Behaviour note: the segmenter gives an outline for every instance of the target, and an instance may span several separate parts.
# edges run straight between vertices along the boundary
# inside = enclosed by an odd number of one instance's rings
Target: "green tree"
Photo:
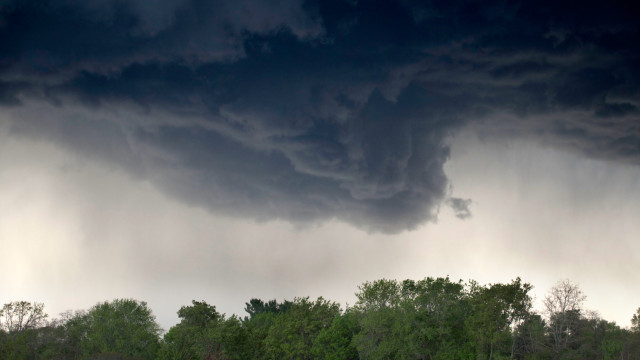
[[[636,313],[632,316],[631,323],[632,326],[631,327],[632,331],[636,332],[640,332],[640,309],[639,307],[636,311]]]
[[[403,287],[395,280],[382,279],[372,282],[366,282],[358,287],[359,291],[356,294],[357,299],[356,308],[365,311],[377,310],[391,308],[398,306],[402,297],[401,291]]]
[[[321,360],[353,360],[358,359],[358,352],[352,342],[353,336],[361,330],[357,322],[356,314],[348,309],[342,316],[337,316],[332,323],[330,327],[322,329],[313,343],[311,351],[315,358]]]
[[[264,342],[265,348],[265,354],[268,359],[313,359],[313,355],[311,351],[314,341],[322,330],[330,327],[336,317],[340,316],[340,309],[337,303],[327,301],[320,297],[315,301],[311,301],[307,297],[303,298],[295,298],[289,310],[276,316],[272,325],[269,330]]]
[[[203,344],[204,340],[204,335],[207,329],[214,327],[221,320],[223,316],[217,312],[215,306],[210,305],[203,301],[197,301],[193,300],[191,306],[182,306],[177,312],[181,322],[171,328],[164,336],[164,340],[160,354],[160,358],[170,360],[203,359],[205,356],[206,348]]]
[[[278,314],[287,312],[292,306],[293,302],[286,300],[281,303],[279,303],[274,299],[265,302],[261,299],[253,298],[247,303],[245,303],[245,310],[250,316],[246,319],[250,319],[259,314],[266,313]]]
[[[20,360],[35,359],[37,356],[37,350],[36,352],[33,345],[36,337],[34,331],[29,329],[24,331],[8,333],[4,332],[0,333],[0,358],[5,359]]]
[[[399,354],[409,333],[409,329],[404,327],[403,311],[401,310],[402,290],[401,284],[394,280],[383,279],[373,282],[366,282],[359,287],[359,291],[356,295],[357,299],[354,309],[356,313],[361,331],[353,337],[353,342],[359,353],[361,359],[379,359],[400,358]]]
[[[472,315],[467,319],[468,332],[475,343],[478,358],[488,359],[501,358],[514,358],[516,343],[511,331],[528,317],[532,306],[530,297],[527,293],[533,288],[530,284],[522,283],[520,277],[508,284],[492,284],[488,286],[479,286],[473,282],[471,290]]]
[[[289,311],[293,305],[293,301],[285,300],[280,303],[274,299],[266,302],[259,299],[254,298],[245,304],[245,311],[250,315],[243,318],[242,325],[247,332],[246,349],[247,358],[256,359],[266,359],[267,355],[265,347],[265,342],[271,328],[274,324],[277,317]]]
[[[185,326],[201,328],[206,328],[220,320],[223,316],[216,310],[215,306],[207,304],[205,301],[198,301],[192,300],[192,306],[182,306],[177,313],[181,321],[180,323]]]
[[[0,311],[0,358],[17,360],[24,359],[36,359],[48,344],[43,341],[42,328],[47,326],[46,318],[49,316],[44,312],[44,305],[41,303],[33,303],[25,301],[16,301],[5,304]]]
[[[266,359],[265,342],[271,328],[275,322],[277,315],[271,312],[264,312],[253,315],[250,319],[245,317],[242,323],[248,333],[247,348],[246,350],[250,359]]]
[[[159,346],[159,335],[161,330],[146,303],[130,299],[117,299],[110,302],[100,303],[91,308],[87,314],[77,321],[80,329],[84,329],[80,342],[83,355],[94,357],[99,355],[110,354],[126,356],[143,359],[156,359]]]
[[[624,358],[623,355],[626,348],[627,348],[625,331],[614,323],[601,320],[599,325],[603,330],[603,334],[599,346],[599,355],[605,360],[610,360]]]
[[[227,319],[223,319],[214,326],[208,328],[197,345],[200,354],[204,354],[206,359],[215,359],[236,360],[247,359],[251,358],[251,350],[249,345],[248,332],[241,322],[235,315]]]
[[[60,342],[63,347],[61,353],[66,354],[66,358],[73,359],[79,359],[82,355],[83,352],[82,343],[85,339],[89,328],[89,318],[87,315],[87,311],[82,310],[73,312],[69,311],[62,313],[58,323],[58,327],[63,335],[63,341]]]
[[[192,301],[192,306],[183,306],[178,312],[181,321],[167,332],[164,337],[164,341],[159,355],[160,359],[173,360],[224,359],[246,359],[251,358],[248,332],[236,315],[226,319],[224,315],[217,312],[215,306],[210,305],[203,301]]]
[[[638,308],[631,318],[631,326],[630,330],[627,334],[627,345],[625,351],[627,355],[627,359],[640,360],[640,308]]]
[[[465,321],[469,313],[468,295],[463,284],[451,282],[449,278],[427,278],[419,281],[406,280],[401,283],[391,280],[381,280],[371,283],[364,283],[357,294],[358,300],[355,307],[361,331],[353,337],[353,341],[362,359],[463,359],[470,358],[473,354],[465,333]]]
[[[546,331],[546,323],[539,314],[535,314],[531,313],[523,322],[518,325],[514,334],[514,357],[517,359],[532,360],[537,359],[541,360],[546,359],[550,359],[551,356],[549,344]]]
[[[410,329],[409,333],[410,349],[413,358],[422,359],[460,359],[469,358],[472,354],[469,342],[465,333],[465,321],[470,311],[468,296],[464,285],[461,281],[453,282],[448,278],[428,278],[415,282],[411,280],[405,280],[402,285],[403,301],[405,310],[414,314],[410,319]]]

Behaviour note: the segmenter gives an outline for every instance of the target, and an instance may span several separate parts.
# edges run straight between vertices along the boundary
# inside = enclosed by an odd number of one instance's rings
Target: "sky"
[[[0,285],[0,303],[22,299],[43,302],[51,317],[68,309],[86,309],[100,301],[125,297],[147,301],[165,330],[178,321],[176,311],[193,299],[206,301],[225,313],[243,315],[244,303],[253,297],[279,300],[302,296],[321,297],[352,305],[359,283],[383,278],[402,279],[442,276],[485,283],[506,282],[519,277],[535,286],[536,305],[559,279],[571,279],[587,294],[586,307],[625,327],[640,303],[640,182],[640,9],[625,2],[575,5],[569,2],[301,0],[212,2],[200,0],[126,1],[115,0],[79,1],[0,0]]]

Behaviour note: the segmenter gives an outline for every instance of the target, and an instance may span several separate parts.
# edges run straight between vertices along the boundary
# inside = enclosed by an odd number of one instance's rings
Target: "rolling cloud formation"
[[[0,2],[0,117],[13,135],[51,141],[152,183],[178,199],[217,213],[265,220],[276,218],[302,223],[336,218],[372,231],[398,232],[434,219],[442,202],[452,206],[460,218],[468,217],[470,200],[450,198],[450,185],[442,168],[449,156],[448,140],[463,126],[475,126],[487,136],[527,137],[596,158],[640,164],[640,9],[629,2],[573,5],[560,1],[525,2],[481,1],[265,1],[243,0],[224,3],[200,0],[128,1],[62,1],[9,0]]]

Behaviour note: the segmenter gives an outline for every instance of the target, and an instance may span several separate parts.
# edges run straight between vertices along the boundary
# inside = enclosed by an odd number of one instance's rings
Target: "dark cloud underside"
[[[464,125],[487,123],[485,131],[496,136],[528,136],[600,158],[640,164],[640,9],[624,3],[597,6],[552,2],[294,1],[266,2],[246,0],[224,3],[195,0],[169,0],[161,2],[101,0],[96,2],[68,1],[3,1],[0,6],[0,105],[14,134],[49,139],[151,181],[177,198],[217,212],[260,219],[280,218],[300,222],[338,218],[370,230],[393,232],[411,228],[434,218],[439,204],[448,197],[449,186],[442,167],[449,155],[448,138]],[[467,199],[449,199],[461,219],[469,215]]]

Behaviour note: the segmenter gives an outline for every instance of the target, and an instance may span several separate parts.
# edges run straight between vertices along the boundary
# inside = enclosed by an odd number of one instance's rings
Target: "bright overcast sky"
[[[534,294],[539,300],[556,281],[567,278],[577,283],[588,297],[586,307],[626,327],[640,300],[640,150],[640,23],[626,6],[566,8],[557,3],[459,3],[345,1],[236,1],[225,4],[198,0],[132,1],[8,1],[0,2],[0,303],[21,299],[43,302],[52,318],[66,309],[85,309],[100,301],[126,297],[147,301],[166,330],[177,321],[176,310],[196,298],[216,305],[221,312],[242,314],[244,303],[254,296],[262,299],[324,296],[341,304],[354,303],[357,286],[366,280],[445,276],[484,283],[509,281],[518,276],[535,286]]]

